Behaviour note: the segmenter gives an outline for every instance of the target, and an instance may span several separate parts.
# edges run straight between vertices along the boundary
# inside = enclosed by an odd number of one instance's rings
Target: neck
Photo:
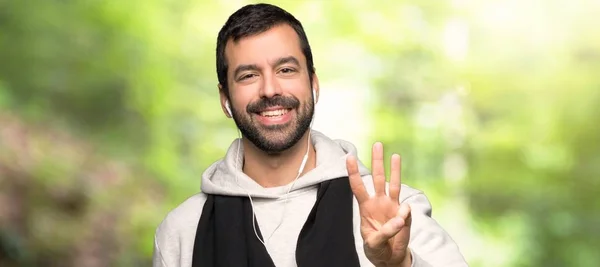
[[[264,187],[276,187],[285,185],[291,183],[296,178],[304,156],[306,154],[310,131],[306,131],[308,132],[293,146],[287,150],[281,153],[273,155],[268,154],[259,149],[246,139],[243,139],[244,151],[243,172],[254,180],[260,185]],[[316,162],[316,154],[312,140],[309,146],[308,158],[301,175],[315,168]]]

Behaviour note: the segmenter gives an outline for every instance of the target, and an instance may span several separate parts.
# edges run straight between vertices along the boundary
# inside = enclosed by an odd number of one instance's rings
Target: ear
[[[222,110],[227,117],[230,118],[231,118],[232,115],[228,112],[227,105],[228,104],[226,104],[228,100],[224,90],[225,90],[221,84],[218,84],[219,93],[220,97],[220,101],[222,109]]]
[[[317,103],[319,98],[320,91],[319,82],[316,72],[315,72],[312,77],[312,81],[311,85],[313,90],[314,90],[315,94],[315,103]]]

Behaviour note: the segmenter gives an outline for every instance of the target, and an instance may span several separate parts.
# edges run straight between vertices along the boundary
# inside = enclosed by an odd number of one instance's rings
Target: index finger
[[[350,186],[354,194],[357,199],[359,204],[367,200],[369,196],[367,192],[358,169],[358,165],[357,160],[353,156],[349,155],[346,160],[348,174]]]

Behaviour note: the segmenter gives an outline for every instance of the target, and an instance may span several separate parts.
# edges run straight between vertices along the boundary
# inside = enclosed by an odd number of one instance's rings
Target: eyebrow
[[[300,66],[299,61],[293,56],[289,56],[287,57],[283,57],[276,60],[274,66],[277,66],[289,63],[296,64],[294,65]]]
[[[234,71],[234,78],[238,76],[241,72],[248,71],[254,71],[259,70],[259,67],[255,64],[242,64],[244,65],[239,65]],[[287,57],[282,57],[276,60],[273,66],[277,66],[285,64],[291,63],[297,66],[300,66],[299,61],[293,56],[289,56]]]
[[[242,65],[239,65],[234,71],[234,79],[238,79],[236,78],[239,74],[240,73],[244,71],[248,71],[257,70],[259,69],[257,65],[253,64],[246,64]]]

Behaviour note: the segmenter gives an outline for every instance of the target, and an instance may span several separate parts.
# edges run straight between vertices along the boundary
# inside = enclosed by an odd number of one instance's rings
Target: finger
[[[399,198],[401,187],[401,159],[399,155],[398,154],[394,154],[391,158],[391,171],[390,175],[389,194],[390,198],[394,201],[397,201],[398,204],[400,204],[400,200]]]
[[[405,222],[401,217],[398,216],[391,219],[387,222],[377,231],[372,233],[366,240],[366,247],[373,249],[378,249],[384,247],[388,245],[388,241],[392,238],[399,232],[404,228]]]
[[[383,146],[380,142],[376,142],[373,146],[372,151],[372,173],[375,192],[376,195],[385,195],[385,174],[383,158]]]
[[[358,169],[358,165],[357,160],[353,156],[349,155],[346,160],[347,169],[348,173],[349,181],[351,188],[359,204],[365,201],[369,198],[369,195],[365,188],[363,181]]]

